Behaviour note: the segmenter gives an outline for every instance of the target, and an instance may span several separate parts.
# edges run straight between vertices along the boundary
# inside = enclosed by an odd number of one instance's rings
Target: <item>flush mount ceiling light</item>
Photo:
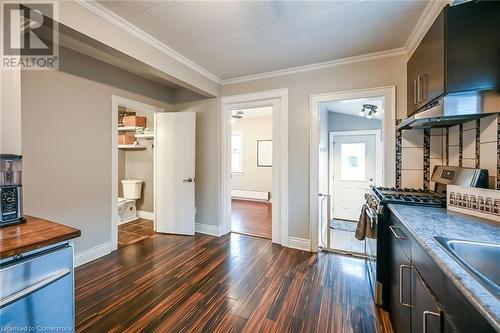
[[[359,116],[366,116],[366,118],[370,119],[374,118],[373,117],[377,112],[377,106],[372,104],[363,104],[363,106],[360,112],[359,111]]]

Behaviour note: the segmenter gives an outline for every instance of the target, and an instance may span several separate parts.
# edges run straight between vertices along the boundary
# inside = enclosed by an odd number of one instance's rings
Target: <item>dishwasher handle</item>
[[[21,299],[49,285],[53,283],[71,273],[71,269],[65,268],[27,287],[8,296],[1,299],[0,302],[0,309]]]

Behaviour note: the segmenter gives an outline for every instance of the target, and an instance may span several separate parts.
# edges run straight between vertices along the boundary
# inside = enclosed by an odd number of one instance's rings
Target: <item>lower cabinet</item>
[[[399,244],[397,237],[403,237],[393,233],[390,238],[390,243],[391,277],[391,295],[390,299],[391,319],[395,332],[400,333],[410,332],[411,326],[411,270],[410,261]]]
[[[437,305],[434,297],[415,267],[411,263],[411,253],[408,249],[412,240],[408,233],[397,221],[393,221],[393,225],[389,228],[390,234],[391,286],[391,300],[390,305],[393,328],[396,333],[438,333],[442,332],[441,324],[442,320],[442,313]]]
[[[442,312],[436,304],[436,302],[431,292],[428,288],[415,268],[412,266],[411,293],[412,306],[411,311],[411,332],[434,333],[441,333]]]

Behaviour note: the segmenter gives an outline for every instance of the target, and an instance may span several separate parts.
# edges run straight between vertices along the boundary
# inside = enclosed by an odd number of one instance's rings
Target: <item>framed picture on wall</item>
[[[272,167],[272,156],[273,158],[272,149],[272,140],[257,140],[257,167]]]

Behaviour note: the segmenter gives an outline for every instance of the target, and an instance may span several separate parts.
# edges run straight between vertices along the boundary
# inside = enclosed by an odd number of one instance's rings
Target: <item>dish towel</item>
[[[366,237],[373,238],[374,234],[374,231],[372,227],[371,222],[367,214],[366,213],[366,205],[363,205],[356,229],[355,234],[356,239],[360,240],[364,240],[365,238]]]

